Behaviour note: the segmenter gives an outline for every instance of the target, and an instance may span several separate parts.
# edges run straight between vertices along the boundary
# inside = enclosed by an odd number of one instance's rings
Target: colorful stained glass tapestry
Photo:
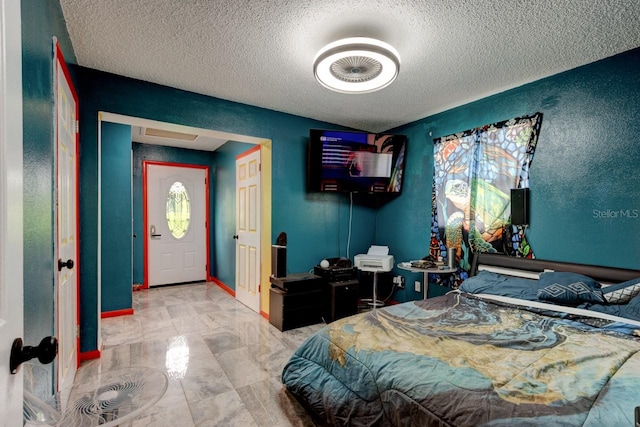
[[[456,248],[457,265],[463,270],[469,270],[471,253],[484,252],[503,252],[507,247],[511,255],[533,258],[534,254],[527,243],[523,227],[510,224],[510,192],[512,188],[529,188],[529,171],[536,145],[542,119],[541,112],[530,116],[521,117],[434,139],[434,176],[432,204],[432,221],[430,251],[430,256],[446,258],[447,248]],[[453,274],[450,278],[441,277],[451,282],[441,284],[456,288],[462,278]],[[505,246],[504,235],[509,236],[511,244]]]

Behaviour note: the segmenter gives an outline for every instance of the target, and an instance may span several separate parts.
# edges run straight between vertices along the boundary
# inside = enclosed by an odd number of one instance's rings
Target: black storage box
[[[281,278],[271,277],[269,322],[281,331],[322,322],[322,314],[324,306],[323,291],[323,281],[321,277],[305,273],[298,273]]]
[[[346,280],[348,281],[331,282],[327,283],[325,294],[326,298],[325,321],[329,323],[342,318],[356,314],[358,311],[359,285],[358,280]]]
[[[316,275],[307,273],[294,273],[296,274],[291,274],[284,277],[278,277],[270,276],[270,282],[276,287],[286,292],[303,292],[311,288],[317,287],[319,290],[322,286],[322,278]]]

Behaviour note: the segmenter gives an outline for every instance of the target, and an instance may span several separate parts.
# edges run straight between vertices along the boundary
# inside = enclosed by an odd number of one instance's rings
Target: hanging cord
[[[374,222],[373,233],[371,241],[371,244],[375,244],[376,240],[377,223],[379,210],[379,205],[377,205],[374,217]]]
[[[391,297],[396,289],[397,285],[396,283],[392,283],[392,286],[390,294],[385,298],[382,301],[386,303]]]
[[[336,227],[337,231],[337,256],[340,257],[341,255],[340,250],[341,246],[340,241],[340,225],[341,201],[341,197],[335,200],[337,200],[337,222],[338,226]]]
[[[354,193],[350,192],[350,199],[349,220],[348,236],[347,245],[346,256],[349,260],[350,258],[350,247],[352,228],[353,205],[353,194]]]

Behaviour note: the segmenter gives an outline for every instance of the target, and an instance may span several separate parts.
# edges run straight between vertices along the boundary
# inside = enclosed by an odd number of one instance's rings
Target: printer
[[[354,260],[354,264],[356,268],[362,271],[373,272],[387,272],[392,270],[394,266],[394,259],[393,255],[389,255],[389,250],[388,246],[382,246],[372,245],[366,254],[355,255]]]

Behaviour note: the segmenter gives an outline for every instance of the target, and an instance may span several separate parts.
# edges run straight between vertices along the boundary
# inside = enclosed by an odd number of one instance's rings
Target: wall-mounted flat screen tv
[[[392,193],[399,194],[402,189],[406,153],[407,139],[406,135],[377,134],[362,132],[310,129],[307,171],[307,187],[309,192],[348,192],[371,193]]]

